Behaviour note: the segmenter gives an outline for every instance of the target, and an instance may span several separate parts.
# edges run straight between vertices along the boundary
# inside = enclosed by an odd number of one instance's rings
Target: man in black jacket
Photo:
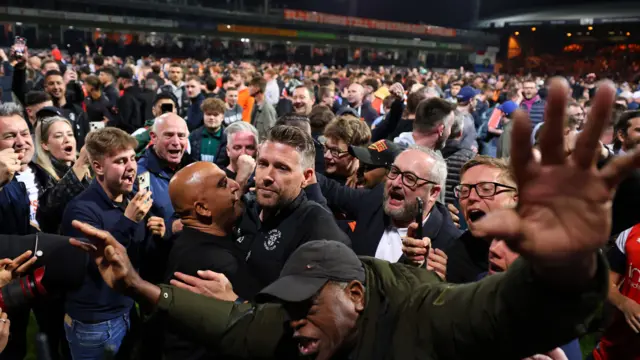
[[[116,69],[110,66],[100,69],[99,74],[98,74],[100,82],[102,85],[103,93],[107,99],[111,108],[117,105],[117,101],[120,96],[118,90],[115,86],[116,78],[117,76]]]
[[[437,201],[446,179],[446,166],[443,159],[432,150],[424,148],[413,147],[399,154],[387,171],[387,180],[373,189],[352,189],[338,184],[319,175],[318,180],[329,206],[340,208],[346,213],[348,219],[355,219],[350,224],[352,231],[349,235],[352,240],[354,252],[362,256],[372,256],[392,262],[396,262],[402,257],[402,238],[407,235],[408,226],[416,219],[416,198],[420,197],[424,201],[423,224],[423,236],[431,239],[431,247],[445,251],[461,233],[454,225],[446,208]]]
[[[232,228],[243,211],[240,188],[236,182],[226,177],[224,172],[215,165],[208,162],[197,162],[186,167],[175,174],[169,186],[169,191],[172,203],[184,226],[183,230],[175,240],[167,262],[165,277],[165,283],[169,283],[172,279],[182,277],[176,272],[197,277],[199,271],[209,270],[223,274],[228,278],[237,294],[244,299],[252,299],[261,288],[248,270],[245,260],[245,256],[236,245],[232,235]],[[168,360],[191,360],[208,358],[206,348],[190,341],[170,326],[164,326],[165,331],[163,357]]]
[[[245,249],[250,270],[259,277],[261,286],[266,286],[277,278],[285,262],[294,250],[306,242],[319,239],[332,239],[351,245],[348,236],[338,227],[331,213],[315,202],[308,200],[304,190],[314,173],[313,167],[315,151],[311,135],[297,127],[281,125],[277,125],[269,130],[267,138],[260,148],[258,156],[255,177],[256,187],[255,200],[246,195],[246,209],[237,234],[237,242]]]
[[[140,89],[133,81],[133,72],[129,69],[124,69],[120,71],[118,79],[119,88],[123,89],[123,95],[117,99],[117,107],[119,118],[118,127],[127,132],[130,133],[144,126],[144,119],[142,116],[146,108],[145,100],[141,93]]]
[[[90,129],[88,119],[81,106],[68,101],[66,95],[67,87],[64,83],[63,74],[54,70],[49,72],[45,75],[44,86],[45,91],[52,97],[54,106],[62,110],[63,114],[62,116],[70,120],[73,128],[78,150],[81,149],[84,144],[84,140]]]

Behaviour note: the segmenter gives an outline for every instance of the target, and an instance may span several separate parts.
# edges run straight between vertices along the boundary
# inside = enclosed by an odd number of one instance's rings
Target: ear
[[[354,305],[355,310],[359,313],[363,312],[365,307],[365,290],[364,286],[360,281],[354,280],[348,284],[345,290],[347,293],[347,295]]]
[[[150,130],[149,134],[152,141],[156,142],[157,138],[157,134],[155,132],[151,131]]]
[[[626,137],[623,131],[622,130],[618,130],[616,133],[616,137],[620,142],[624,142],[624,141]]]
[[[104,169],[102,165],[99,161],[95,160],[92,160],[91,163],[93,169],[96,175],[101,176],[105,175],[104,174]]]
[[[429,193],[429,201],[435,203],[439,197],[442,190],[442,187],[439,185],[433,185],[430,190]]]
[[[437,131],[440,137],[441,136],[442,136],[444,132],[445,126],[445,124],[441,124],[437,127]]]
[[[314,174],[314,169],[310,168],[306,168],[303,173],[304,175],[304,180],[301,184],[301,188],[302,188],[306,187],[309,182],[312,178]]]
[[[205,203],[200,202],[196,202],[195,204],[194,202],[194,208],[197,215],[203,217],[207,218],[211,218],[212,217],[212,213]]]
[[[46,151],[49,151],[49,148],[47,144],[43,142],[41,144],[41,148]]]

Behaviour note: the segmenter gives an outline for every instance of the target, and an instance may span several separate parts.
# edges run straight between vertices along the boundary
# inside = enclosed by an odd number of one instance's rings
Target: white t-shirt
[[[35,226],[39,228],[39,225],[36,219],[36,214],[38,207],[39,188],[36,180],[34,171],[30,168],[27,168],[27,170],[22,172],[17,173],[16,177],[18,181],[25,184],[30,202],[30,222]]]
[[[385,230],[376,250],[375,258],[388,261],[394,263],[398,261],[402,255],[402,238],[407,236],[408,228],[397,228],[390,224]],[[430,213],[423,221],[422,225],[423,227],[429,217]]]

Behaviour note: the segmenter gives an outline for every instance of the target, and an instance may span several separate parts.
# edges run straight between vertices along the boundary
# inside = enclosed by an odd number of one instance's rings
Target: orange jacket
[[[243,121],[251,123],[251,116],[255,99],[250,96],[248,87],[243,89],[238,92],[238,104],[242,107],[243,111],[242,115]]]

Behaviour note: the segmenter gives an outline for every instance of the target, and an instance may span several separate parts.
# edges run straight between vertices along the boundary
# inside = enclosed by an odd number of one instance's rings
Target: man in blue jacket
[[[185,154],[189,143],[189,131],[185,120],[173,113],[168,113],[157,117],[150,131],[151,140],[154,145],[148,148],[140,158],[138,162],[138,174],[143,175],[148,172],[150,180],[150,188],[153,195],[154,208],[152,213],[163,218],[167,227],[172,233],[173,222],[178,221],[173,217],[174,209],[170,200],[168,190],[170,180],[177,171],[192,162],[191,157]]]
[[[74,219],[89,223],[98,228],[111,232],[118,241],[126,247],[129,255],[137,265],[139,259],[139,254],[144,248],[148,234],[147,227],[155,220],[156,226],[162,226],[164,221],[151,218],[148,223],[146,218],[152,204],[151,192],[141,191],[129,200],[136,177],[137,164],[135,158],[136,140],[119,128],[106,128],[89,133],[85,145],[91,159],[91,165],[96,177],[91,186],[68,204],[62,219],[62,233],[71,236],[82,236],[71,224]],[[107,348],[116,353],[130,328],[129,315],[133,305],[133,300],[126,296],[121,295],[108,288],[100,276],[96,265],[92,263],[88,265],[83,285],[79,289],[66,293],[64,326],[72,357],[76,359],[102,359]]]

